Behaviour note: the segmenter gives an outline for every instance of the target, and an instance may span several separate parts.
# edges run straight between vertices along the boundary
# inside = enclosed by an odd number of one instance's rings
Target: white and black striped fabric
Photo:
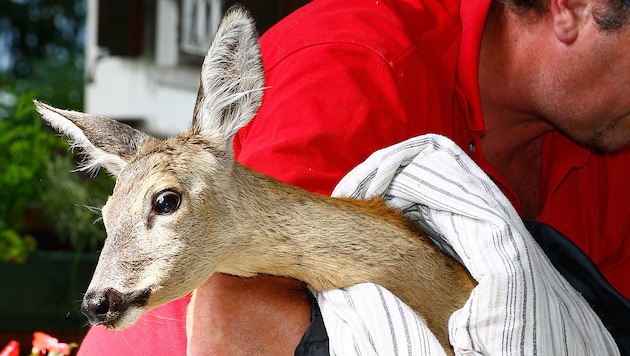
[[[423,227],[435,242],[463,263],[478,283],[464,307],[453,314],[449,322],[450,338],[456,355],[619,355],[615,342],[583,298],[557,272],[528,232],[511,204],[490,179],[456,144],[443,136],[425,134],[377,152],[347,175],[336,188],[333,195],[360,198],[383,196],[390,205],[399,209]],[[372,284],[362,284],[341,290],[327,291],[316,295],[330,340],[330,355],[443,355],[444,351],[429,330],[410,308],[382,287]]]

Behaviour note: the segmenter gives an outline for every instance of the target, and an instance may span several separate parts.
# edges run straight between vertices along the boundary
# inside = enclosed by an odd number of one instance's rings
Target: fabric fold
[[[454,142],[442,136],[429,134],[417,137],[376,152],[342,179],[332,195],[363,199],[381,195],[390,206],[402,210],[404,214],[422,227],[436,244],[464,264],[478,284],[466,304],[452,315],[449,324],[451,342],[457,355],[619,355],[616,344],[597,316],[583,299],[554,268],[526,229],[514,208],[492,181]],[[371,284],[363,284],[340,290],[327,291],[316,295],[329,334],[331,355],[444,355],[437,341],[422,321],[401,301],[382,287]]]

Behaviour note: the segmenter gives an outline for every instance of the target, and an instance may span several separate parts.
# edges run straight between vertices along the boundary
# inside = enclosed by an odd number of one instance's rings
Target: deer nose
[[[81,307],[81,311],[88,319],[92,325],[107,324],[108,317],[115,313],[118,313],[125,304],[123,294],[112,288],[110,288],[100,293],[97,292],[87,293],[84,298]]]
[[[109,288],[102,291],[88,291],[84,297],[81,307],[81,311],[88,319],[92,325],[103,325],[109,328],[116,328],[118,323],[130,307],[141,308],[146,307],[151,292],[150,288],[141,289],[128,293],[123,293],[113,288]]]

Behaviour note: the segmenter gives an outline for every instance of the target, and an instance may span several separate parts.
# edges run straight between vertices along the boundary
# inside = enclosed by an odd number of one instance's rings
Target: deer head
[[[92,324],[101,324],[111,328],[123,328],[133,324],[143,312],[186,294],[204,282],[214,271],[223,251],[238,248],[238,243],[231,241],[229,232],[230,206],[231,169],[234,164],[232,145],[234,134],[254,116],[260,105],[264,83],[256,30],[253,21],[245,10],[237,7],[228,11],[203,62],[200,85],[191,126],[188,131],[172,138],[160,140],[111,119],[77,112],[57,109],[36,101],[37,109],[46,122],[84,152],[87,158],[82,168],[87,170],[103,167],[116,177],[115,189],[102,210],[107,237],[92,280],[84,297],[81,308]],[[199,258],[199,254],[207,244],[215,244],[216,256]],[[210,238],[220,235],[221,239]]]

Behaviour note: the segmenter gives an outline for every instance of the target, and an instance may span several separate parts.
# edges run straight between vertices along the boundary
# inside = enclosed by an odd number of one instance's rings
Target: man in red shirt
[[[480,0],[316,0],[283,20],[260,39],[267,86],[261,109],[253,122],[239,133],[234,143],[237,159],[254,169],[315,192],[329,194],[341,177],[375,150],[427,132],[445,134],[465,149],[481,168],[493,178],[524,218],[535,219],[553,226],[578,245],[622,294],[630,297],[630,242],[625,237],[630,231],[630,185],[624,183],[625,173],[630,171],[630,150],[621,150],[630,139],[630,51],[630,28],[625,26],[630,10],[619,0],[548,0],[532,6]],[[189,347],[193,354],[292,354],[309,325],[311,304],[304,285],[294,280],[265,276],[249,279],[217,274],[199,289],[194,309],[197,317]],[[83,343],[80,354],[185,354],[185,321],[186,298],[154,310],[122,333],[93,327]]]

